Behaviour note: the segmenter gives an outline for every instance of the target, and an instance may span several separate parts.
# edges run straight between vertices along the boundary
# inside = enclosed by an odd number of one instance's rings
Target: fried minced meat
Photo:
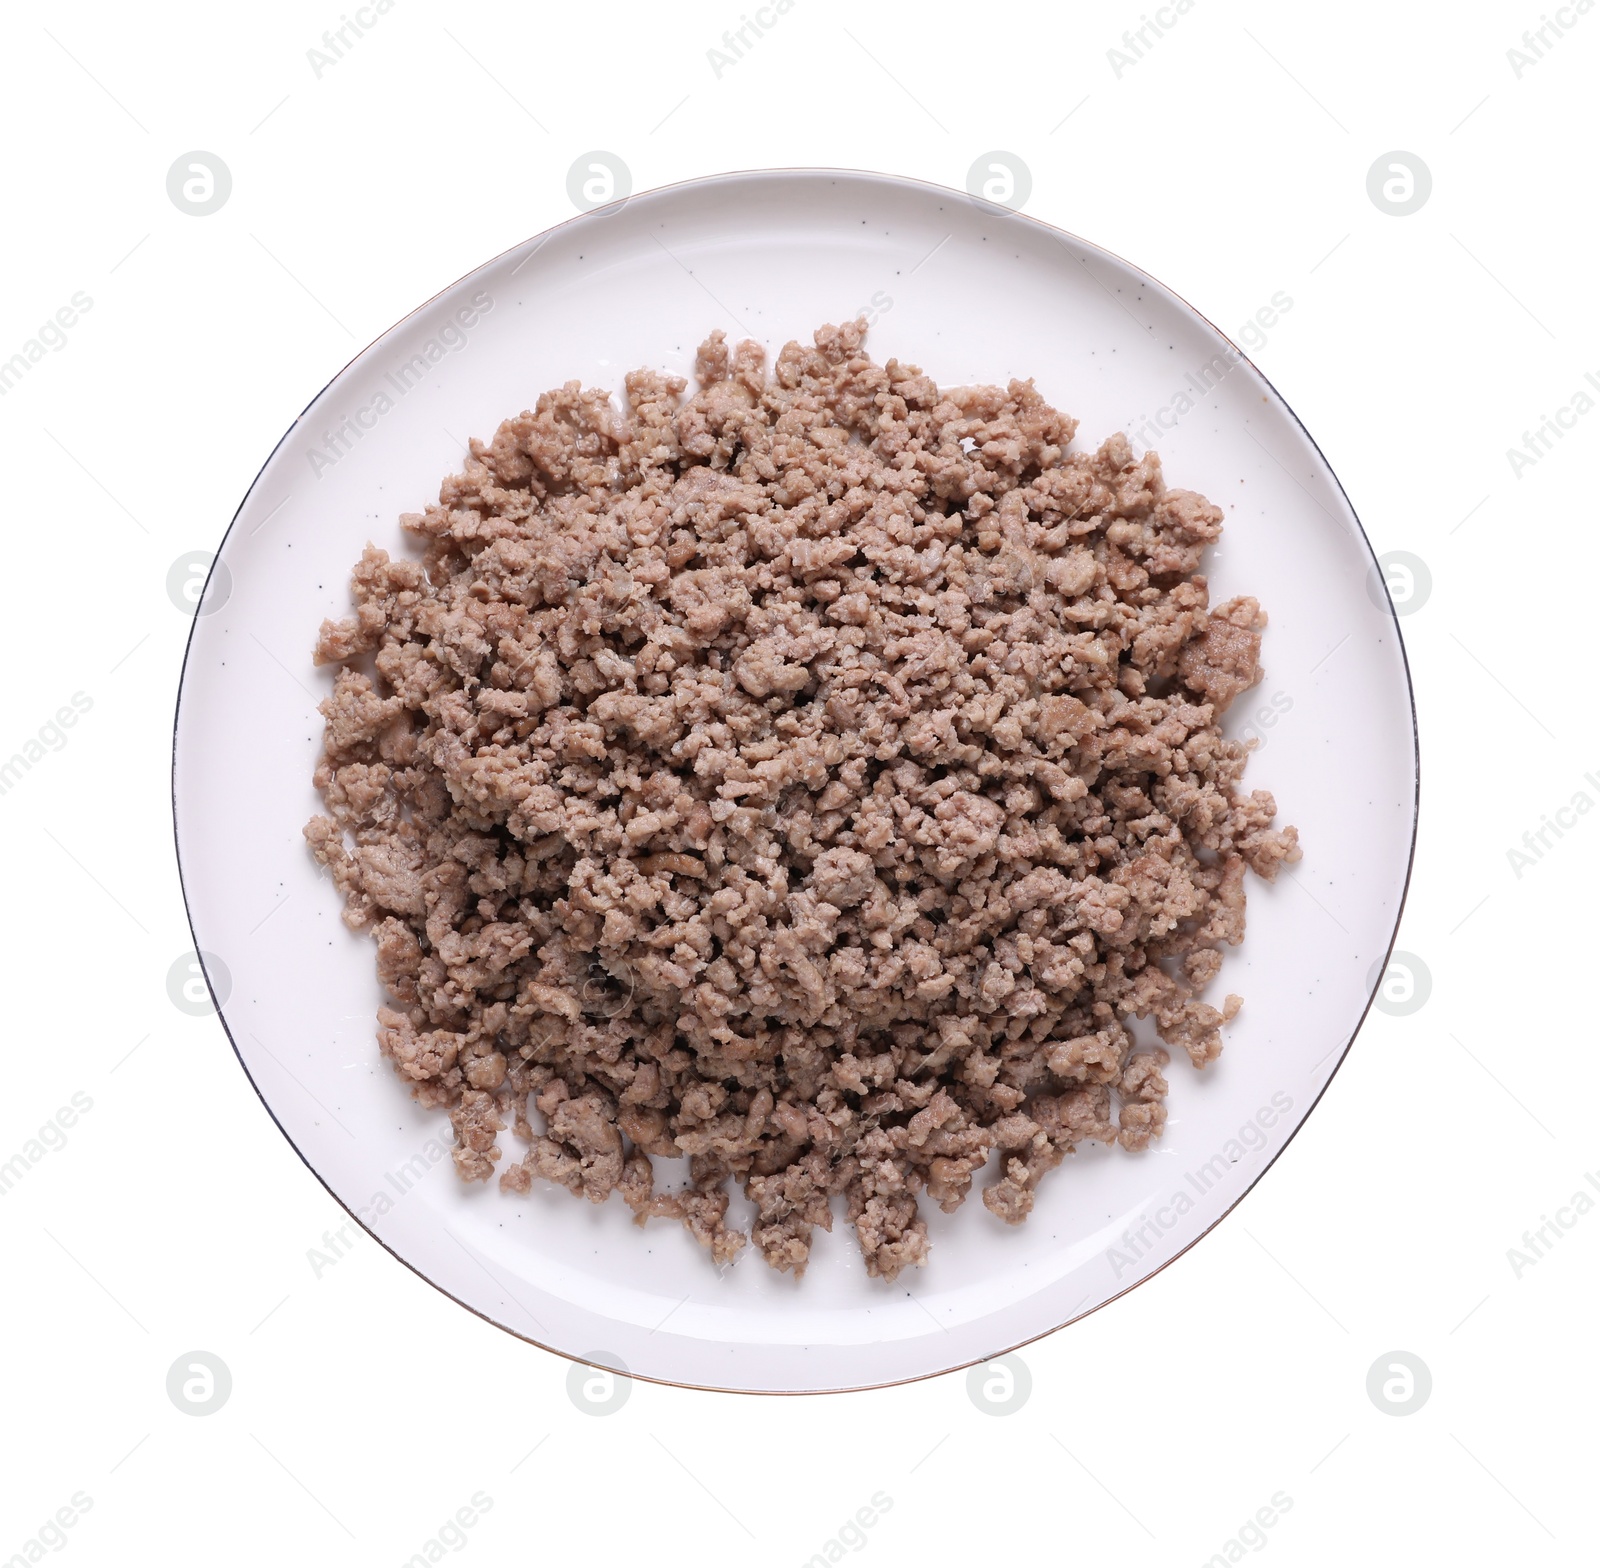
[[[1168,1051],[1135,1046],[1132,1018],[1203,1067],[1240,1002],[1200,999],[1244,925],[1246,868],[1267,879],[1300,854],[1269,793],[1240,789],[1249,749],[1221,735],[1221,714],[1258,677],[1263,614],[1250,597],[1210,607],[1201,563],[1223,514],[1198,494],[1165,488],[1158,458],[1115,434],[1093,453],[1069,451],[1076,425],[1025,382],[941,390],[916,367],[868,358],[861,320],[785,345],[769,375],[761,347],[711,333],[695,359],[697,385],[646,369],[626,377],[625,406],[571,381],[479,442],[427,511],[402,517],[420,561],[369,546],[353,573],[354,618],[323,624],[315,658],[337,666],[316,782],[326,804],[305,835],[346,900],[345,921],[374,933],[383,986],[379,1046],[424,1105],[449,1110],[463,1179],[491,1176],[508,1126],[529,1148],[499,1179],[513,1193],[548,1180],[598,1203],[617,1191],[638,1217],[676,1217],[724,1264],[748,1239],[727,1213],[734,1182],[756,1209],[749,1238],[774,1268],[803,1272],[813,1237],[843,1207],[871,1274],[887,1279],[928,1257],[922,1197],[953,1211],[988,1165],[984,1204],[1004,1222],[1024,1220],[1040,1179],[1085,1139],[1141,1150],[1162,1132]],[[653,1160],[687,1157],[688,1185],[660,1191]]]

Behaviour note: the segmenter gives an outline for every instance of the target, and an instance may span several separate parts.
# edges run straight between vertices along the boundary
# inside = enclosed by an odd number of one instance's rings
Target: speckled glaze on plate
[[[800,170],[727,175],[658,190],[571,221],[491,261],[416,310],[350,363],[308,407],[271,454],[227,531],[192,630],[175,722],[174,805],[180,869],[191,922],[232,1045],[268,1111],[318,1179],[396,1257],[473,1312],[542,1347],[673,1383],[739,1391],[805,1392],[882,1386],[988,1359],[1090,1313],[1147,1278],[1206,1233],[1262,1175],[1314,1106],[1356,1034],[1396,930],[1410,870],[1417,800],[1416,728],[1404,651],[1368,542],[1334,475],[1293,413],[1238,349],[1186,303],[1129,264],[1061,231],[944,189],[874,174]],[[803,1281],[775,1273],[751,1252],[722,1273],[675,1223],[636,1228],[620,1199],[597,1207],[545,1186],[521,1199],[455,1178],[447,1116],[417,1106],[377,1049],[373,1017],[381,998],[370,937],[349,932],[300,835],[319,802],[311,783],[331,674],[310,662],[320,619],[348,613],[347,574],[367,541],[402,550],[398,513],[422,508],[478,436],[567,379],[615,387],[640,364],[690,375],[695,346],[715,326],[769,348],[861,311],[871,317],[870,351],[918,363],[943,385],[1032,376],[1045,397],[1078,418],[1080,449],[1161,416],[1159,446],[1169,484],[1202,491],[1226,510],[1224,537],[1207,559],[1214,600],[1248,591],[1269,611],[1262,684],[1235,703],[1227,728],[1262,738],[1246,786],[1272,788],[1306,855],[1271,887],[1250,879],[1247,936],[1207,995],[1244,995],[1221,1058],[1201,1074],[1175,1061],[1165,1137],[1142,1156],[1087,1145],[1045,1180],[1026,1224],[1008,1229],[974,1198],[951,1216],[929,1209],[932,1259],[890,1286],[867,1277],[847,1225],[820,1236]]]

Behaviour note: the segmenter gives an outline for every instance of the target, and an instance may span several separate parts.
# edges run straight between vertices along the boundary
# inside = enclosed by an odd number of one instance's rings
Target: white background
[[[806,1563],[875,1492],[893,1500],[854,1550],[886,1565],[1038,1551],[1048,1560],[1205,1563],[1277,1492],[1293,1503],[1245,1554],[1285,1562],[1585,1560],[1599,1215],[1560,1209],[1600,1166],[1593,1025],[1585,1013],[1599,821],[1585,815],[1517,875],[1506,853],[1581,790],[1600,802],[1600,740],[1592,732],[1595,411],[1519,477],[1506,452],[1599,372],[1589,111],[1600,15],[1585,12],[1518,78],[1506,53],[1540,17],[1534,6],[1303,9],[1200,0],[1118,77],[1106,54],[1141,17],[1135,5],[873,8],[800,0],[720,78],[707,58],[738,4],[565,9],[400,0],[319,79],[307,57],[339,10],[304,2],[238,13],[209,6],[12,8],[0,30],[6,68],[0,361],[81,289],[94,306],[0,401],[7,563],[2,756],[21,748],[78,691],[90,712],[0,799],[6,878],[7,1075],[0,1103],[0,1163],[20,1153],[75,1092],[93,1107],[0,1197],[0,1563],[81,1492],[92,1506],[42,1549],[81,1562],[405,1563],[477,1492],[493,1502],[447,1559]],[[165,977],[189,942],[171,849],[168,773],[172,707],[188,621],[166,596],[171,563],[214,544],[277,436],[351,354],[447,282],[571,212],[566,171],[592,148],[619,155],[638,189],[728,168],[815,164],[884,169],[960,187],[979,153],[1008,150],[1032,170],[1029,210],[1137,262],[1231,332],[1280,289],[1295,302],[1255,357],[1322,445],[1378,549],[1421,557],[1433,586],[1403,619],[1422,724],[1424,810],[1401,946],[1432,974],[1426,1004],[1403,1016],[1374,1012],[1320,1107],[1257,1190],[1203,1243],[1125,1300],[1024,1352],[1033,1393],[1014,1415],[980,1411],[962,1374],[868,1395],[781,1399],[717,1396],[638,1383],[614,1415],[583,1414],[567,1394],[567,1364],[463,1313],[364,1237],[318,1278],[306,1255],[345,1220],[258,1104],[215,1021],[171,1004]],[[168,167],[191,149],[225,160],[234,191],[214,216],[180,213],[165,193]],[[1428,164],[1433,195],[1413,216],[1381,213],[1366,192],[1368,167],[1394,149]],[[184,1414],[166,1394],[168,1367],[198,1349],[228,1365],[233,1392],[214,1415]],[[1368,1398],[1368,1367],[1398,1349],[1431,1369],[1428,1403],[1399,1418]],[[1574,1220],[1519,1277],[1507,1252],[1558,1210]]]

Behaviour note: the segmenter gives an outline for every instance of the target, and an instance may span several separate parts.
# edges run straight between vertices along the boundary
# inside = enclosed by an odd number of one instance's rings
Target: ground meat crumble
[[[769,375],[761,347],[711,333],[694,364],[698,388],[646,369],[627,376],[625,406],[571,381],[482,441],[425,512],[400,519],[423,547],[420,561],[368,547],[353,574],[354,618],[322,625],[316,661],[337,666],[316,782],[326,804],[305,835],[346,900],[345,921],[373,931],[382,983],[379,1046],[424,1105],[448,1109],[462,1178],[488,1179],[507,1126],[530,1147],[499,1184],[526,1193],[536,1179],[681,1222],[724,1264],[751,1238],[770,1265],[799,1274],[841,1199],[870,1274],[890,1280],[929,1252],[920,1197],[953,1211],[993,1159],[983,1203],[1008,1224],[1025,1219],[1040,1179],[1084,1139],[1140,1151],[1163,1131],[1168,1051],[1136,1048],[1127,1022],[1140,1017],[1199,1068],[1215,1058],[1240,998],[1199,998],[1244,929],[1245,869],[1269,879],[1300,851],[1267,792],[1239,790],[1249,748],[1221,736],[1220,714],[1258,678],[1263,613],[1250,597],[1210,608],[1200,560],[1223,518],[1201,495],[1164,486],[1158,458],[1115,434],[1093,453],[1069,451],[1076,425],[1024,382],[941,390],[914,366],[869,359],[860,320],[785,345]],[[688,1157],[688,1186],[658,1191],[655,1157]],[[732,1181],[756,1206],[750,1238],[727,1222]]]

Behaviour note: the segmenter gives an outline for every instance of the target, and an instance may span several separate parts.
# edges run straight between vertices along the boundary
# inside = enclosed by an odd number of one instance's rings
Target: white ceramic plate
[[[1361,1023],[1397,926],[1409,872],[1418,788],[1412,699],[1401,641],[1358,520],[1319,451],[1269,383],[1194,309],[1129,264],[1042,224],[929,185],[854,172],[799,171],[730,175],[657,191],[576,219],[490,262],[410,315],[354,360],[309,406],[267,461],[226,535],[192,629],[175,728],[174,793],[180,868],[193,930],[234,1048],[268,1110],[314,1173],[392,1254],[465,1306],[537,1345],[653,1378],[729,1390],[818,1391],[883,1385],[983,1361],[1093,1311],[1161,1268],[1210,1229],[1260,1177],[1319,1098]],[[1214,600],[1247,590],[1269,609],[1264,682],[1235,705],[1229,728],[1262,735],[1246,784],[1269,787],[1302,836],[1305,858],[1272,888],[1250,879],[1248,936],[1213,987],[1245,996],[1221,1058],[1201,1075],[1175,1061],[1165,1138],[1139,1157],[1089,1145],[1044,1181],[1028,1223],[1008,1229],[974,1198],[950,1217],[931,1211],[932,1261],[891,1285],[867,1278],[846,1223],[820,1238],[803,1281],[772,1272],[751,1251],[723,1274],[675,1223],[636,1228],[620,1199],[596,1208],[548,1186],[520,1199],[454,1177],[447,1117],[418,1108],[376,1048],[373,943],[341,925],[337,897],[302,843],[331,675],[310,662],[320,619],[348,613],[347,574],[367,540],[403,550],[397,514],[426,504],[478,436],[568,378],[613,387],[639,364],[690,374],[695,347],[713,326],[779,347],[863,310],[874,318],[868,348],[919,364],[944,385],[1032,376],[1045,396],[1080,419],[1080,447],[1163,413],[1158,445],[1169,483],[1201,491],[1226,508],[1225,535],[1209,561]]]

